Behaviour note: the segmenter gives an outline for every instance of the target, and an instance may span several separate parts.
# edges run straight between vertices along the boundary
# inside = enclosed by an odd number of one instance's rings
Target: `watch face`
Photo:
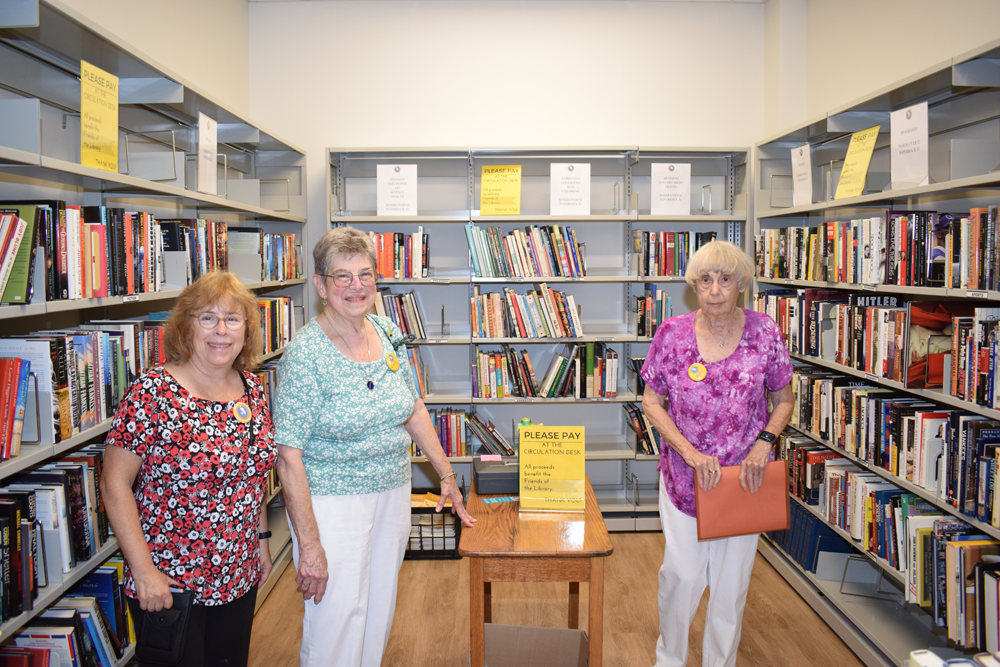
[[[776,441],[777,437],[773,434],[767,431],[763,431],[759,434],[758,438],[772,444]]]

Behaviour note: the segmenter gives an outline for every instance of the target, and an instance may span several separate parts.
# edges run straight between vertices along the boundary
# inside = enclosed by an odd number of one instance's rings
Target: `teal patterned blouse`
[[[347,495],[373,493],[394,489],[406,484],[410,478],[409,435],[403,425],[412,416],[417,396],[405,347],[400,344],[398,353],[393,344],[402,340],[402,333],[389,319],[368,315],[381,341],[381,346],[372,341],[372,352],[381,349],[379,357],[370,363],[359,363],[345,357],[320,327],[315,318],[299,331],[286,347],[280,363],[274,403],[275,443],[302,450],[310,491],[314,495]],[[387,358],[391,353],[399,363],[393,371]],[[368,379],[374,383],[374,390],[367,389]]]

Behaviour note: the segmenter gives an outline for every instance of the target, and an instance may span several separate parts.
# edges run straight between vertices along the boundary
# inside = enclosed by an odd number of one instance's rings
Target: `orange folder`
[[[755,494],[743,490],[739,482],[740,466],[727,466],[721,468],[721,479],[715,488],[705,493],[695,481],[695,493],[698,539],[703,540],[788,529],[790,524],[789,492],[787,462],[782,460],[776,460],[767,465],[761,486]]]

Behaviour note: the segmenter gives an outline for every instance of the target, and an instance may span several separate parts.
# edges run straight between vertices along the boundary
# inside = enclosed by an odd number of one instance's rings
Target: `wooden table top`
[[[461,533],[459,554],[465,557],[597,557],[610,555],[614,550],[589,479],[586,478],[585,513],[519,512],[519,502],[487,504],[476,494],[473,482],[466,507],[469,514],[478,521],[473,528],[464,528]]]

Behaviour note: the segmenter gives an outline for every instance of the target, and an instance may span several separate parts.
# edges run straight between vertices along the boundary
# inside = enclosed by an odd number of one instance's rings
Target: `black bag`
[[[193,592],[172,592],[173,602],[171,609],[164,608],[160,611],[144,611],[138,617],[136,656],[140,662],[167,665],[175,665],[180,661],[184,647],[186,630],[193,603]]]

